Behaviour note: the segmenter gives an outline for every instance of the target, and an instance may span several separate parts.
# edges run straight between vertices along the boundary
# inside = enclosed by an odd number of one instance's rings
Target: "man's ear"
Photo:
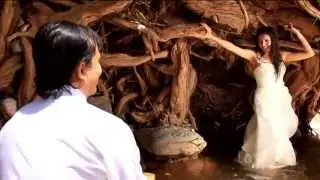
[[[84,62],[80,62],[76,67],[74,73],[75,77],[75,81],[76,80],[81,82],[86,81],[87,73],[87,64]]]

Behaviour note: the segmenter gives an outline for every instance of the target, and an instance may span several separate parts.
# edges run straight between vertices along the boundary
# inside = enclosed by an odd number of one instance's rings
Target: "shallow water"
[[[320,179],[320,141],[316,142],[316,141],[310,140],[303,142],[304,146],[303,150],[297,155],[298,161],[298,166],[274,170],[268,170],[258,171],[247,169],[235,163],[222,163],[210,158],[206,157],[202,157],[195,160],[191,160],[175,163],[154,164],[150,163],[149,166],[149,170],[156,173],[156,179],[159,180],[172,180],[170,179],[179,180],[210,180],[214,179],[233,180],[233,179],[240,180],[240,179],[247,180],[255,179],[256,180],[272,179],[277,180],[281,180],[285,179],[292,180],[303,180],[307,179],[314,180]]]
[[[263,180],[267,179],[280,180],[320,180],[320,141],[309,138],[308,140],[304,139],[297,143],[296,148],[299,149],[297,156],[298,161],[298,165],[294,167],[291,167],[274,170],[266,170],[258,171],[250,169],[247,169],[233,162],[222,162],[206,157],[202,157],[198,159],[174,163],[165,163],[161,164],[158,162],[149,162],[147,165],[148,171],[156,173],[156,180],[210,180],[214,179],[229,180]]]
[[[173,163],[147,162],[146,165],[146,171],[152,172],[156,174],[156,180],[265,180],[269,179],[276,180],[320,180],[320,114],[313,119],[311,124],[310,124],[314,131],[318,133],[318,136],[303,138],[296,138],[292,141],[297,154],[297,166],[273,170],[263,170],[257,171],[252,169],[248,169],[234,162],[232,159],[236,154],[241,145],[237,143],[237,138],[241,137],[241,134],[235,134],[233,136],[231,131],[226,134],[217,134],[219,133],[207,134],[211,137],[222,137],[220,138],[215,138],[211,139],[211,148],[209,145],[203,156],[197,159]]]

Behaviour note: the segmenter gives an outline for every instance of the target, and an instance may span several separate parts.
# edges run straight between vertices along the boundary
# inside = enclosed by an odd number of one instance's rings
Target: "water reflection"
[[[274,170],[268,170],[258,171],[245,168],[235,163],[223,163],[207,157],[203,157],[195,160],[190,160],[173,164],[167,163],[162,164],[156,163],[150,163],[147,165],[149,170],[156,173],[156,180],[211,180],[215,179],[222,180],[263,180],[267,179],[278,180],[285,180],[283,179],[292,180],[313,180],[320,179],[320,140],[308,139],[300,140],[296,145],[298,152],[297,158],[298,160],[298,165],[294,167],[291,167]]]

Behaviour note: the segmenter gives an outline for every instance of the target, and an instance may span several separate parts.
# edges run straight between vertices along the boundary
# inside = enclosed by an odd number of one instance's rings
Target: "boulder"
[[[145,149],[150,153],[158,157],[165,158],[177,158],[194,157],[203,151],[207,144],[205,140],[194,130],[190,128],[171,126],[173,127],[167,127],[145,128],[135,131],[135,135],[138,141],[142,146]]]

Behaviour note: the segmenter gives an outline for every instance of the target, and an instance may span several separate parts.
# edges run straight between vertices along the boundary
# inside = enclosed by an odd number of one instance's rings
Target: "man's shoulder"
[[[88,104],[87,107],[89,111],[88,117],[92,120],[91,123],[95,123],[95,125],[97,125],[106,126],[110,128],[114,128],[115,131],[117,129],[130,130],[129,126],[120,118],[113,114],[109,112],[101,110],[101,109],[94,106],[95,105]]]

